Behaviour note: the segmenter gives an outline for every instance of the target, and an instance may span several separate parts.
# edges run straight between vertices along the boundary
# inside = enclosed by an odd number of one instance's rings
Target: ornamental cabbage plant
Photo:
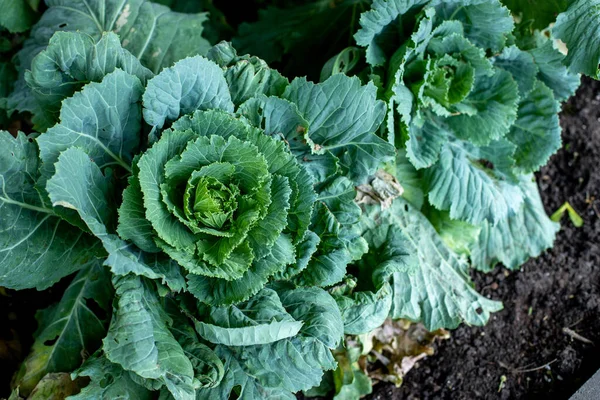
[[[290,53],[291,71],[323,69],[319,84],[302,77],[290,80],[255,55],[240,55],[228,41],[212,46],[203,36],[207,17],[199,3],[191,5],[196,14],[184,14],[145,0],[46,1],[46,9],[15,56],[18,74],[1,66],[0,107],[3,114],[31,115],[34,133],[0,133],[0,287],[45,290],[62,280],[67,287],[58,303],[37,313],[38,326],[30,353],[13,379],[16,397],[39,392],[56,372],[84,387],[69,398],[204,399],[293,399],[296,392],[353,400],[371,392],[372,382],[361,363],[368,358],[370,340],[401,320],[421,323],[434,337],[461,324],[482,325],[503,305],[476,292],[469,278],[470,267],[487,272],[500,263],[513,270],[551,246],[559,226],[546,216],[533,176],[560,146],[559,106],[578,88],[581,73],[596,76],[599,56],[592,51],[599,20],[585,1],[542,3],[487,0],[379,0],[309,1],[292,9],[288,26],[277,26],[285,11],[272,7],[257,23],[243,25],[234,43],[259,53],[259,38],[274,37],[263,50],[273,62]],[[326,26],[337,9],[344,39],[353,34],[358,47],[347,48],[323,66],[302,55],[315,44],[305,22]],[[13,13],[38,3],[22,0],[11,5]],[[224,27],[209,26],[205,29],[212,38]],[[27,29],[35,18],[28,12],[21,29]],[[182,10],[189,3],[164,0]],[[340,36],[323,47],[340,47]]]
[[[378,97],[388,104],[387,120],[378,134],[397,147],[396,159],[359,187],[359,202],[365,211],[360,221],[361,233],[369,245],[367,254],[352,266],[354,277],[334,291],[344,317],[363,315],[344,331],[352,343],[384,322],[386,317],[422,322],[428,330],[457,327],[460,323],[480,325],[503,306],[476,293],[469,281],[469,267],[487,272],[500,263],[512,270],[551,247],[559,226],[547,217],[533,176],[561,146],[559,118],[560,103],[573,95],[580,83],[579,71],[595,76],[598,66],[594,55],[582,52],[576,45],[585,40],[577,20],[586,20],[591,29],[593,11],[582,1],[546,12],[559,14],[554,27],[548,27],[547,14],[539,14],[516,2],[507,2],[511,9],[496,0],[462,0],[444,1],[374,0],[370,10],[361,15],[359,28],[354,37],[359,48],[347,48],[323,66],[322,79],[337,73],[355,74],[378,85]],[[340,367],[311,394],[322,395],[334,390],[337,398],[356,398],[369,392],[362,370],[343,364],[357,356],[339,347]],[[582,59],[590,60],[587,70]]]
[[[48,287],[66,275],[79,271],[58,307],[43,312],[33,349],[15,379],[21,394],[27,395],[47,372],[74,372],[72,377],[88,376],[92,382],[73,398],[153,397],[156,390],[168,398],[228,398],[232,392],[240,398],[291,398],[292,393],[319,385],[324,370],[336,368],[332,352],[343,336],[344,323],[335,299],[324,288],[344,279],[347,265],[361,257],[367,246],[356,226],[362,211],[354,202],[355,186],[376,172],[381,162],[393,159],[394,148],[375,134],[385,115],[385,103],[376,100],[376,88],[340,74],[319,85],[300,78],[290,82],[258,58],[238,55],[230,45],[222,42],[203,56],[187,57],[155,75],[124,47],[112,32],[96,40],[84,33],[57,32],[33,63],[25,78],[39,107],[60,102],[59,122],[41,134],[2,134],[1,180],[1,285],[16,289]],[[79,91],[65,92],[60,82],[74,82]]]

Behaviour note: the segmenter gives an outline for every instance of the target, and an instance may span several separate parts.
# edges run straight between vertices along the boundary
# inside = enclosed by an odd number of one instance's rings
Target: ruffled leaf
[[[390,209],[383,211],[372,209],[369,213],[367,229],[374,236],[370,241],[374,254],[380,254],[379,265],[366,265],[362,268],[370,267],[375,283],[389,281],[394,292],[390,317],[408,319],[412,321],[422,321],[427,329],[431,331],[441,328],[454,328],[463,322],[473,325],[484,325],[492,313],[503,308],[501,303],[487,299],[476,292],[470,283],[467,263],[446,247],[433,227],[422,214],[402,199],[396,199]]]
[[[600,0],[575,0],[570,3],[568,8],[562,13],[558,17],[552,31],[553,36],[561,40],[567,45],[568,52],[564,61],[572,73],[581,73],[598,79],[598,65],[600,61]]]
[[[144,120],[155,129],[160,129],[168,122],[174,121],[182,115],[191,113],[197,110],[220,109],[230,112],[234,109],[227,83],[220,67],[214,63],[200,56],[195,56],[179,61],[173,66],[165,69],[159,74],[148,82],[143,98],[144,106]]]
[[[523,204],[516,213],[500,221],[495,225],[486,222],[482,225],[478,240],[471,245],[471,260],[475,268],[486,272],[492,270],[497,263],[501,263],[509,269],[516,269],[524,263],[531,257],[537,257],[544,251],[552,246],[556,234],[561,226],[554,222],[546,215],[537,187],[535,180],[532,176],[524,176],[522,180],[521,186],[525,195]]]
[[[36,100],[36,107],[33,119],[38,130],[42,132],[57,123],[62,101],[77,92],[85,84],[89,82],[101,82],[106,75],[118,69],[138,77],[143,85],[152,76],[152,72],[146,68],[129,52],[121,47],[118,36],[112,32],[104,33],[97,42],[88,35],[77,32],[59,32],[50,39],[48,47],[34,58],[30,71],[25,71],[25,80],[31,89]]]

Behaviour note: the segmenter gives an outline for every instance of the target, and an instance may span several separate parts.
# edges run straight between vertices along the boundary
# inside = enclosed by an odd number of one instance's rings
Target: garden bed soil
[[[438,343],[436,354],[421,362],[408,373],[401,389],[388,385],[377,385],[369,398],[374,400],[481,399],[550,399],[555,400],[568,399],[600,366],[600,82],[584,79],[582,86],[575,97],[562,107],[561,122],[563,129],[563,148],[537,176],[547,213],[552,213],[567,200],[585,221],[583,228],[575,228],[565,215],[554,248],[538,258],[529,261],[520,271],[512,272],[500,267],[488,274],[472,273],[477,290],[489,297],[504,302],[504,310],[493,315],[486,327],[462,326],[451,333],[451,339]]]

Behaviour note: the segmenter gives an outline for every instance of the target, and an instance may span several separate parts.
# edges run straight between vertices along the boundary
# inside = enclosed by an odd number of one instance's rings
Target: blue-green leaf
[[[510,269],[516,269],[531,257],[537,257],[544,251],[552,246],[556,234],[560,228],[560,225],[552,221],[546,214],[533,176],[523,176],[521,186],[525,195],[523,205],[513,214],[493,225],[487,222],[483,222],[478,240],[470,247],[472,261],[475,268],[482,271],[490,271],[498,262]]]
[[[92,263],[104,253],[99,242],[89,235],[75,228],[58,217],[53,209],[44,202],[34,186],[38,176],[38,152],[33,136],[28,137],[21,133],[15,138],[5,131],[0,131],[0,145],[3,150],[0,155],[0,286],[16,289],[22,289],[34,287],[40,290],[50,287],[60,279]]]
[[[59,303],[39,312],[37,316],[39,325],[32,348],[16,377],[16,381],[22,395],[28,395],[36,385],[47,373],[60,372],[70,372],[79,367],[83,360],[85,354],[91,354],[99,348],[108,327],[113,292],[108,271],[98,264],[81,270],[75,277],[65,292]]]
[[[598,79],[598,65],[600,61],[600,0],[573,0],[565,11],[559,15],[552,30],[552,35],[565,43],[568,49],[568,53],[564,61],[572,73],[581,73]]]
[[[197,110],[221,109],[232,113],[234,107],[226,80],[220,67],[213,62],[199,56],[179,60],[174,66],[165,69],[155,77],[149,81],[143,97],[145,122],[156,129],[160,129],[168,122],[174,121],[184,114],[189,114]]]

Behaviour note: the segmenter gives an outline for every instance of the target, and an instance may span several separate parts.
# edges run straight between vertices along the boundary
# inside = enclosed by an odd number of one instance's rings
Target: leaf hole
[[[53,346],[57,341],[59,337],[57,334],[55,338],[50,340],[46,340],[44,343],[45,346]]]
[[[61,28],[61,29],[66,27],[67,25],[67,23],[62,23],[57,27]]]
[[[86,306],[101,320],[105,320],[107,318],[107,314],[106,312],[94,299],[90,298],[86,298],[85,301]]]
[[[409,210],[408,205],[406,204],[404,204],[404,208],[405,212],[408,212]]]
[[[480,307],[479,307],[475,310],[478,315],[481,315],[483,313],[483,309]]]
[[[28,142],[31,143],[33,143],[34,140],[32,138],[28,138]]]

